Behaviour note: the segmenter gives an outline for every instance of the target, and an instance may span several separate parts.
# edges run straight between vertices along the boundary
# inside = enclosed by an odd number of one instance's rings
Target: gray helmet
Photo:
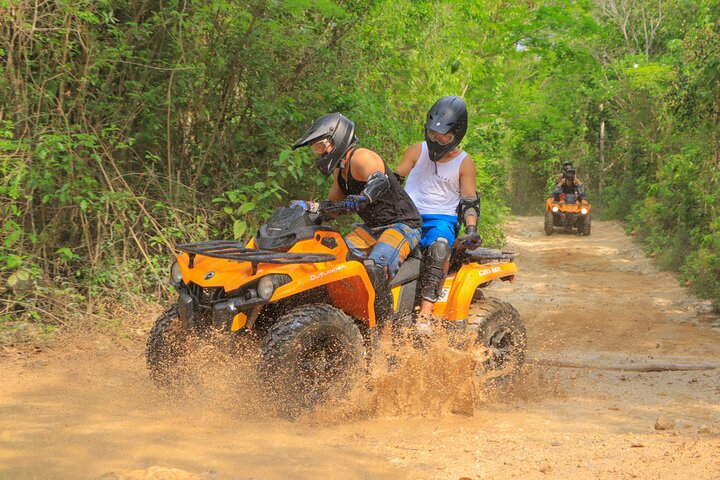
[[[564,170],[572,169],[572,162],[570,161],[564,161],[562,165]]]
[[[293,145],[292,150],[303,147],[324,139],[332,140],[333,146],[332,150],[328,153],[319,157],[316,161],[317,168],[326,176],[331,174],[337,167],[344,155],[359,141],[355,135],[355,127],[354,123],[340,113],[331,113],[323,116],[316,120],[301,138]]]
[[[445,96],[439,100],[432,106],[427,115],[427,120],[425,124],[425,138],[428,148],[429,156],[432,161],[437,161],[455,148],[461,141],[467,132],[468,124],[468,115],[465,103],[460,97],[454,96]],[[428,129],[444,135],[452,133],[454,136],[452,140],[446,144],[442,145],[428,135]]]

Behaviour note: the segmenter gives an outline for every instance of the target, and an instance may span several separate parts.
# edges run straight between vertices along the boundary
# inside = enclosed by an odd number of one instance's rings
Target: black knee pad
[[[424,299],[434,302],[438,300],[442,289],[442,285],[449,269],[449,262],[451,254],[451,247],[446,239],[440,238],[429,246],[424,257],[424,266],[423,264],[421,295]]]
[[[374,304],[375,308],[376,319],[378,326],[382,326],[391,316],[393,311],[393,298],[389,286],[389,277],[385,268],[375,264],[372,260],[368,260],[364,264],[369,277],[375,291],[375,300]]]

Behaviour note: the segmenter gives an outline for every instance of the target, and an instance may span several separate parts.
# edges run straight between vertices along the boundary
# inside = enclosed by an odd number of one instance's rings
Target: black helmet
[[[460,97],[454,96],[445,96],[439,100],[432,106],[427,115],[427,120],[425,124],[425,138],[428,148],[429,156],[432,161],[437,161],[453,149],[460,143],[467,131],[468,123],[468,118],[467,109],[464,101]],[[428,134],[428,129],[444,135],[452,133],[454,136],[451,141],[444,145],[440,144]]]
[[[566,179],[574,179],[575,175],[575,170],[572,168],[566,168],[563,174],[563,177]]]
[[[564,170],[572,169],[572,162],[570,161],[564,161],[562,165]]]
[[[325,175],[330,175],[338,165],[343,157],[355,144],[358,140],[355,134],[355,127],[354,123],[340,113],[331,113],[323,116],[316,120],[301,138],[293,145],[292,150],[303,147],[324,139],[332,140],[333,146],[332,150],[328,153],[319,157],[316,161],[316,165],[321,172]]]

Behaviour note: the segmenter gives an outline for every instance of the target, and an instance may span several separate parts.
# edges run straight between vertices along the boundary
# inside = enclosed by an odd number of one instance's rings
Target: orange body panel
[[[313,238],[298,242],[288,251],[296,253],[329,253],[336,256],[336,260],[315,263],[285,264],[259,263],[253,276],[251,262],[241,262],[198,255],[194,258],[194,267],[189,269],[189,254],[181,253],[177,258],[185,283],[191,282],[203,287],[224,287],[225,291],[231,291],[271,273],[289,275],[293,281],[277,288],[269,302],[274,302],[326,284],[333,304],[347,313],[368,323],[371,327],[375,325],[374,292],[365,268],[359,261],[346,261],[348,249],[341,235],[333,231],[318,231]],[[320,243],[327,238],[334,238],[336,246],[331,248]],[[250,240],[245,246],[254,249],[254,241]],[[204,279],[210,272],[214,272],[210,279]]]
[[[551,197],[546,200],[546,212],[551,211],[553,206],[557,206],[560,212],[573,213],[580,214],[582,208],[586,208],[589,214],[591,211],[591,205],[588,201],[583,199],[581,203],[567,204],[562,201],[556,201]]]
[[[479,285],[495,279],[508,279],[512,282],[518,270],[516,264],[512,262],[493,262],[484,264],[472,263],[463,265],[457,273],[447,277],[443,286],[442,296],[434,306],[433,313],[450,321],[465,320],[468,315],[470,304]]]

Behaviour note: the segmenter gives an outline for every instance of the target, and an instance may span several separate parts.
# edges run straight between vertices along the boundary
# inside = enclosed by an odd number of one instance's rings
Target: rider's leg
[[[358,259],[363,259],[367,258],[372,249],[377,243],[377,239],[369,229],[363,225],[359,225],[344,238],[351,254]]]
[[[452,252],[451,246],[455,239],[457,231],[457,223],[452,221],[423,216],[423,234],[420,245],[424,248],[423,265],[420,278],[420,292],[422,299],[419,314],[424,317],[431,314],[435,303],[440,296],[449,265],[450,256]]]
[[[369,260],[373,262],[372,266],[373,274],[366,262],[366,268],[371,276],[375,289],[376,297],[376,318],[384,320],[391,316],[393,303],[392,296],[388,283],[391,278],[397,273],[401,264],[419,243],[421,232],[419,228],[412,228],[404,224],[397,223],[385,228],[380,234],[376,244],[368,256]]]
[[[419,315],[427,315],[431,313],[434,305],[441,296],[443,283],[448,272],[451,253],[452,251],[447,239],[439,236],[427,249],[424,258],[424,266],[421,277],[420,288],[420,293],[422,300]]]

